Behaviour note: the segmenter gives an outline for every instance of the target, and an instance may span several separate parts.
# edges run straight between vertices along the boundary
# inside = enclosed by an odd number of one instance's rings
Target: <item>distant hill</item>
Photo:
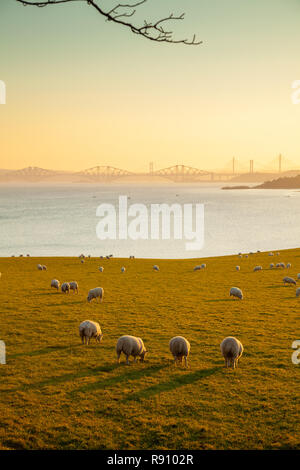
[[[264,183],[257,186],[255,186],[255,188],[264,189],[300,189],[300,174],[296,175],[298,176],[290,177],[283,177],[276,179],[264,182]]]

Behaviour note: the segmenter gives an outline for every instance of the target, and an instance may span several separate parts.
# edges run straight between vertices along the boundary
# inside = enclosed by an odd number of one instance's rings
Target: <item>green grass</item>
[[[0,338],[6,342],[8,364],[0,366],[0,449],[293,449],[300,449],[299,407],[300,403],[300,367],[291,363],[292,341],[299,339],[300,299],[295,297],[295,287],[283,286],[282,279],[286,275],[296,278],[300,267],[300,249],[282,251],[280,256],[269,257],[266,253],[251,254],[248,259],[231,256],[200,260],[208,265],[206,270],[192,272],[199,260],[103,260],[92,258],[81,264],[77,258],[0,258]],[[144,363],[125,365],[124,355],[120,366],[116,362],[115,345],[118,337],[125,334],[141,336],[149,352]],[[244,345],[244,353],[236,370],[226,369],[218,346],[227,335],[237,336]],[[183,335],[191,342],[189,369],[174,366],[168,347],[169,340],[176,335]],[[98,321],[105,336],[99,346],[93,339],[88,347],[81,345],[78,330],[79,323],[87,319]],[[65,295],[50,289],[50,282],[54,277],[62,281],[78,280],[79,295]],[[105,291],[103,304],[86,302],[87,290],[101,285]],[[269,266],[270,262],[292,262],[291,270],[266,269],[261,272],[252,272],[254,265]],[[228,298],[231,286],[240,287],[244,293],[244,301]],[[48,265],[48,271],[42,272],[35,269],[38,262]],[[154,263],[160,265],[160,272],[151,271]],[[126,273],[120,274],[121,265],[126,266]],[[105,268],[103,274],[97,270],[101,264]],[[241,272],[234,271],[236,264],[241,266]]]

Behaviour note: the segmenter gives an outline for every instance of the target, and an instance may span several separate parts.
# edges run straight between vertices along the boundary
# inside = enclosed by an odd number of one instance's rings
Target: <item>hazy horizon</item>
[[[29,166],[68,171],[78,171],[100,165],[107,165],[139,172],[148,172],[150,162],[154,162],[154,169],[183,164],[205,170],[228,167],[233,156],[240,160],[244,172],[250,159],[254,159],[256,172],[265,164],[270,166],[279,153],[300,167],[299,138],[300,106],[291,103],[292,82],[300,77],[300,66],[298,62],[300,38],[299,20],[300,6],[296,0],[214,1],[167,1],[162,5],[156,0],[151,0],[139,9],[138,18],[159,18],[171,12],[177,13],[186,12],[186,20],[174,25],[176,37],[192,37],[194,32],[203,43],[199,46],[157,44],[146,40],[119,26],[107,22],[91,8],[78,2],[40,8],[21,5],[13,1],[0,4],[0,77],[7,85],[7,102],[0,109],[1,143],[1,169],[17,169]],[[106,1],[100,4],[112,5]]]

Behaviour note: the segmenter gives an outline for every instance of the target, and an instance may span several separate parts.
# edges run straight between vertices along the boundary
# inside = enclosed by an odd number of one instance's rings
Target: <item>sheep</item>
[[[299,297],[300,295],[300,288],[297,288],[296,291],[296,297]]]
[[[79,260],[81,261],[81,265],[82,264],[85,262],[84,259]]]
[[[240,271],[240,266],[236,266],[236,271]]]
[[[284,284],[292,284],[296,285],[296,282],[293,278],[289,277],[284,277],[283,280]]]
[[[185,363],[185,367],[188,367],[187,357],[188,357],[190,350],[190,344],[187,339],[181,336],[176,336],[171,339],[169,343],[169,348],[174,358],[174,360],[175,366],[177,362],[181,364],[182,364],[182,358],[184,358]]]
[[[79,336],[81,337],[82,343],[88,345],[91,338],[95,337],[96,342],[101,342],[103,337],[103,336],[99,323],[88,320],[86,320],[81,323],[79,327]]]
[[[68,295],[70,291],[70,287],[69,283],[65,282],[64,282],[61,287],[61,291],[64,293],[68,293]]]
[[[198,266],[195,266],[193,270],[196,271],[201,270],[201,266],[200,265],[196,265]]]
[[[239,254],[239,258],[242,258],[242,254]]]
[[[262,270],[262,266],[255,266],[253,270],[253,272],[259,271]]]
[[[286,268],[285,263],[281,262],[280,265],[280,267],[285,268],[285,266]]]
[[[60,283],[57,279],[53,279],[52,281],[51,279],[51,289],[52,287],[57,289],[58,290],[59,290],[60,284]]]
[[[41,264],[38,264],[37,267],[38,270],[43,270],[43,268]]]
[[[248,258],[248,255],[246,253],[245,258]]]
[[[276,255],[279,256],[280,256],[280,252],[277,252]]]
[[[287,263],[286,267],[289,268],[291,268],[291,263]]]
[[[123,267],[121,267],[121,271],[123,274],[126,270],[126,269],[123,265]]]
[[[240,299],[241,301],[243,298],[243,294],[241,290],[242,289],[240,289],[236,287],[232,287],[230,290],[230,296],[236,297]]]
[[[76,291],[77,295],[78,293],[78,283],[76,281],[72,281],[68,283],[71,291],[72,289],[73,291],[74,295]]]
[[[159,266],[155,265],[153,267],[154,272],[155,271],[159,271]]]
[[[103,302],[104,293],[104,289],[101,287],[97,287],[90,290],[87,297],[87,301],[90,302],[94,299],[99,299],[101,303],[102,302]]]
[[[280,263],[277,263],[276,266],[276,268],[280,268]]]
[[[129,258],[130,259],[134,259],[136,257],[134,255],[130,255]]]
[[[206,264],[204,263],[202,264],[201,265],[201,269],[205,269],[206,268]]]
[[[47,266],[43,265],[42,266],[42,270],[47,271]]]
[[[139,355],[141,362],[144,362],[144,359],[147,352],[142,339],[140,338],[128,335],[126,335],[119,338],[116,345],[117,361],[120,364],[120,356],[122,351],[126,357],[126,364],[129,365],[129,356],[134,356],[134,363]]]
[[[221,342],[220,346],[221,352],[225,360],[225,364],[227,368],[231,366],[230,365],[234,368],[238,366],[238,361],[241,356],[242,356],[243,350],[243,346],[239,340],[234,337],[227,337]]]
[[[297,279],[300,279],[300,273],[297,274]]]
[[[104,271],[104,267],[100,266],[99,269],[100,272],[103,272]]]
[[[275,253],[271,252],[270,251],[269,256],[274,256],[274,254]]]

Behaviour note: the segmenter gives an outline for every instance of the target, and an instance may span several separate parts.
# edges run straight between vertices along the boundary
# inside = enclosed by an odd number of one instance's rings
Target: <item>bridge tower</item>
[[[282,169],[282,156],[283,155],[279,154],[279,173],[281,173]]]
[[[254,161],[252,160],[250,160],[250,174],[253,174],[254,170]]]
[[[149,174],[152,175],[153,175],[154,171],[154,163],[152,162],[150,162],[149,167]]]

